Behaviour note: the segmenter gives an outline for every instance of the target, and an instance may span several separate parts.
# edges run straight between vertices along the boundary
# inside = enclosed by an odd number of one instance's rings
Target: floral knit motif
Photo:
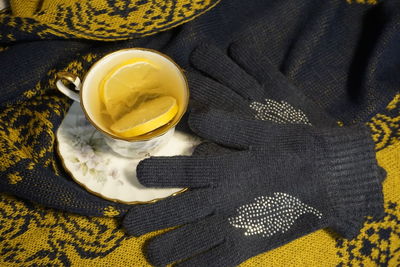
[[[70,1],[62,0],[52,1],[48,0],[42,1],[30,1],[28,6],[25,1],[15,0],[11,2],[12,15],[6,13],[0,14],[0,41],[14,41],[20,37],[28,35],[32,38],[81,38],[106,41],[130,39],[152,34],[177,26],[195,18],[215,6],[220,0],[206,0],[202,1],[186,0],[96,0]]]

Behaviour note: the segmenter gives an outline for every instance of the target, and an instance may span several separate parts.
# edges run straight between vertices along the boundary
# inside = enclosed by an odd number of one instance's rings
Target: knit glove
[[[217,149],[215,155],[202,155],[152,158],[142,161],[137,168],[138,179],[143,185],[151,187],[189,187],[193,190],[149,205],[131,207],[123,223],[129,234],[138,236],[151,231],[179,225],[183,226],[152,239],[147,246],[147,258],[153,265],[163,265],[179,261],[178,266],[234,266],[253,256],[280,246],[292,240],[322,228],[330,227],[348,239],[358,234],[364,215],[379,216],[383,208],[381,191],[382,173],[376,162],[373,145],[366,127],[316,129],[315,127],[278,125],[250,119],[235,117],[230,113],[216,110],[193,113],[190,118],[190,125],[194,131],[204,138],[213,140],[227,147],[241,149],[237,151]]]
[[[334,120],[313,102],[307,98],[278,70],[272,65],[266,55],[260,54],[260,50],[248,51],[246,43],[242,40],[230,45],[229,54],[210,44],[202,44],[192,52],[190,60],[196,71],[187,74],[191,90],[192,106],[205,106],[228,111],[246,117],[284,124],[288,123],[318,126],[334,126],[338,124]]]

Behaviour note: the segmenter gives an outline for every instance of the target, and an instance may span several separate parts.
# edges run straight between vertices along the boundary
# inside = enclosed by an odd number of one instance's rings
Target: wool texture
[[[151,263],[160,266],[177,261],[183,266],[234,266],[250,257],[282,245],[289,241],[319,229],[329,227],[347,238],[353,238],[359,231],[366,215],[379,219],[383,211],[383,201],[381,184],[386,174],[376,163],[369,131],[364,127],[335,127],[328,116],[322,112],[272,67],[265,55],[247,51],[240,41],[231,45],[230,57],[214,46],[201,44],[191,55],[191,63],[200,72],[189,79],[192,85],[193,99],[199,101],[206,109],[197,108],[190,113],[189,124],[194,133],[225,146],[225,148],[204,144],[193,156],[157,157],[144,160],[137,167],[138,178],[143,185],[151,187],[188,187],[193,190],[146,207],[132,207],[124,219],[124,225],[130,234],[139,236],[148,232],[174,226],[184,225],[150,241],[146,252]],[[310,213],[318,217],[317,221],[302,214]],[[301,217],[305,224],[295,221]],[[244,228],[243,235],[236,228]],[[311,207],[303,203],[306,198]]]
[[[225,110],[243,116],[280,124],[312,125],[317,126],[337,126],[336,121],[317,105],[310,100],[271,64],[266,56],[258,51],[249,51],[246,43],[241,40],[230,45],[230,56],[215,46],[207,44],[202,44],[194,50],[190,57],[190,62],[195,70],[188,73],[188,78],[191,88],[193,102],[192,106],[217,108]]]
[[[1,67],[0,78],[0,169],[1,173],[0,224],[0,262],[2,266],[56,265],[65,266],[149,266],[142,251],[148,240],[164,231],[157,231],[137,238],[128,236],[122,228],[118,219],[105,217],[123,216],[129,207],[92,196],[74,183],[64,171],[55,153],[55,133],[71,102],[55,90],[55,74],[59,71],[69,71],[82,77],[93,63],[109,52],[128,47],[145,47],[159,50],[170,56],[187,71],[191,70],[189,55],[201,42],[212,43],[223,50],[234,40],[247,38],[249,51],[253,49],[266,54],[273,66],[331,117],[345,125],[357,122],[365,124],[370,128],[379,164],[387,171],[387,177],[383,184],[385,214],[382,219],[367,218],[358,236],[352,239],[344,239],[326,230],[320,230],[244,262],[241,266],[318,266],[322,265],[355,266],[395,266],[399,264],[400,216],[399,154],[400,126],[399,58],[397,47],[399,36],[399,1],[351,1],[341,0],[327,1],[307,0],[271,1],[258,0],[245,1],[223,1],[191,22],[156,34],[150,29],[132,31],[121,39],[143,36],[151,32],[155,35],[116,42],[81,41],[76,39],[120,39],[117,35],[104,33],[96,35],[96,31],[76,31],[74,26],[58,30],[51,24],[41,23],[32,12],[37,12],[37,6],[33,5],[20,14],[12,14],[15,9],[2,11],[0,15],[0,63]],[[59,200],[46,197],[47,185],[51,188],[64,187],[57,196]]]
[[[278,125],[267,122],[232,117],[232,114],[215,110],[194,113],[189,120],[193,130],[202,137],[230,147],[242,149],[217,155],[202,155],[167,157],[151,157],[140,162],[137,168],[138,179],[143,185],[151,187],[188,187],[192,190],[181,195],[162,200],[152,205],[132,207],[124,219],[124,225],[130,234],[138,236],[145,233],[178,225],[182,226],[150,241],[147,248],[148,260],[157,267],[180,260],[177,266],[235,266],[248,258],[277,247],[316,230],[329,227],[347,238],[352,238],[358,234],[366,215],[377,219],[381,218],[383,210],[382,181],[387,174],[377,165],[369,132],[366,127],[342,127],[323,129],[308,126]]]
[[[27,39],[69,39],[74,38],[109,41],[131,39],[153,34],[177,26],[193,19],[215,6],[220,0],[207,0],[203,1],[183,0],[156,1],[142,0],[100,0],[68,1],[64,0],[50,1],[33,0],[29,1],[13,0],[10,2],[11,10],[0,15],[1,29],[0,41],[9,42]]]

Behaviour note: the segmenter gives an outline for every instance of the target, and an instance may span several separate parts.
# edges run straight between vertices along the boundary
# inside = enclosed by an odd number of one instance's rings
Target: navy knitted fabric
[[[213,45],[203,43],[191,53],[190,61],[195,70],[187,74],[191,87],[192,106],[209,107],[221,109],[247,117],[282,124],[295,124],[319,126],[337,126],[337,122],[324,111],[315,103],[309,99],[272,65],[266,55],[257,51],[248,51],[245,41],[239,40],[229,46],[229,54]]]
[[[234,266],[251,257],[284,244],[294,239],[322,228],[330,227],[349,239],[358,234],[365,216],[380,217],[383,211],[382,180],[381,170],[376,161],[369,130],[364,127],[318,129],[306,126],[280,125],[237,117],[223,111],[209,110],[194,113],[190,119],[191,129],[204,138],[213,140],[225,146],[240,149],[240,151],[226,151],[217,155],[203,155],[149,158],[141,162],[137,169],[139,181],[148,187],[191,187],[191,191],[163,200],[151,205],[132,207],[123,222],[129,233],[137,236],[152,231],[178,225],[184,226],[157,237],[150,241],[146,250],[149,261],[156,266],[183,260],[177,266]]]
[[[205,144],[199,147],[193,157],[157,157],[142,161],[137,168],[138,178],[143,185],[151,187],[190,187],[192,191],[151,205],[131,208],[124,220],[124,226],[130,234],[141,235],[151,231],[179,225],[184,226],[151,240],[147,249],[148,259],[157,266],[183,260],[178,266],[233,266],[253,256],[277,247],[301,236],[322,228],[330,227],[347,238],[356,236],[366,216],[380,217],[383,211],[382,182],[384,174],[376,162],[370,133],[366,127],[335,127],[332,119],[319,109],[271,66],[265,56],[247,51],[241,40],[231,45],[230,56],[213,46],[203,44],[192,53],[191,62],[198,71],[189,76],[192,83],[193,98],[208,109],[195,108],[190,116],[189,123],[192,130],[203,138],[214,141],[223,146]]]
[[[311,99],[315,101],[328,113],[347,124],[368,120],[376,111],[383,109],[398,91],[400,64],[398,45],[400,41],[400,2],[395,0],[378,1],[377,5],[360,5],[356,4],[348,5],[347,1],[292,1],[267,1],[263,14],[259,17],[255,16],[251,25],[247,25],[242,36],[250,52],[257,50],[265,54],[280,71]]]
[[[399,81],[396,45],[399,37],[398,24],[398,1],[384,1],[377,6],[349,5],[343,0],[326,1],[312,0],[267,1],[263,0],[253,0],[247,1],[231,0],[221,2],[218,6],[193,21],[166,32],[139,39],[108,43],[81,41],[34,40],[20,32],[5,32],[15,40],[0,44],[0,63],[2,67],[0,74],[0,108],[1,116],[0,129],[3,134],[1,143],[3,160],[0,190],[47,206],[87,215],[103,215],[104,207],[113,206],[123,215],[128,207],[104,200],[90,194],[71,180],[65,172],[55,173],[54,168],[47,162],[52,161],[62,170],[54,150],[55,141],[51,133],[55,132],[70,104],[54,87],[55,73],[66,69],[82,76],[95,61],[109,52],[128,47],[146,47],[159,50],[171,56],[179,64],[190,72],[189,54],[201,42],[213,43],[223,50],[235,39],[246,39],[249,51],[256,50],[268,56],[272,65],[293,81],[295,85],[335,118],[348,118],[344,122],[364,121],[390,100],[396,92]],[[48,113],[52,126],[38,125],[35,111]],[[20,158],[19,151],[32,153],[44,147],[48,148],[40,159],[27,156]],[[368,82],[359,86],[348,82],[353,77],[368,77]],[[9,141],[15,129],[23,129],[19,142]],[[10,184],[7,178],[17,173],[23,178],[18,184]],[[39,134],[28,134],[31,128],[47,128]],[[368,21],[374,21],[373,28],[369,27]],[[32,110],[24,115],[21,110]],[[369,61],[365,65],[363,59]]]

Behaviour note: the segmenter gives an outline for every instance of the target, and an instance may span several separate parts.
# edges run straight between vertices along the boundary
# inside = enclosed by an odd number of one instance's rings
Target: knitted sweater
[[[212,10],[195,20],[177,28],[149,37],[113,43],[103,43],[57,40],[52,39],[86,38],[91,39],[124,39],[146,35],[166,28],[143,31],[131,27],[129,36],[102,32],[95,38],[90,37],[95,30],[78,32],[68,22],[59,28],[52,26],[51,16],[36,14],[33,22],[31,12],[13,10],[14,14],[24,17],[10,16],[8,11],[1,15],[0,81],[0,130],[1,172],[0,191],[4,191],[0,198],[0,265],[21,266],[42,265],[77,266],[85,265],[96,266],[148,266],[142,251],[144,243],[159,231],[137,238],[127,236],[116,218],[83,216],[90,215],[114,217],[123,215],[128,207],[103,200],[88,194],[70,180],[54,155],[54,133],[71,102],[55,91],[55,72],[65,70],[81,75],[102,55],[121,48],[139,46],[158,49],[170,55],[183,67],[188,68],[188,54],[201,39],[213,42],[222,47],[241,35],[254,36],[258,32],[263,39],[254,42],[269,48],[267,52],[278,67],[316,102],[343,123],[365,122],[371,129],[376,146],[378,162],[388,173],[384,183],[385,217],[378,221],[367,219],[358,237],[352,240],[345,240],[323,230],[311,234],[279,248],[248,260],[241,266],[294,266],[337,265],[394,266],[399,264],[400,234],[400,185],[398,181],[400,169],[400,94],[398,90],[399,78],[392,74],[399,66],[396,61],[398,51],[390,46],[400,37],[389,21],[395,19],[396,14],[389,14],[388,21],[380,22],[378,29],[385,29],[382,39],[372,35],[375,44],[383,43],[388,49],[366,49],[361,41],[369,40],[363,17],[374,16],[387,12],[384,5],[372,6],[376,1],[353,1],[337,0],[322,4],[318,1],[261,1],[252,0],[244,9],[242,1],[234,0],[221,3]],[[38,180],[60,181],[61,186],[73,187],[74,195],[57,202],[33,191],[17,198],[9,194],[18,195],[18,188],[26,182]],[[348,95],[348,89],[358,84],[348,82],[354,73],[359,73],[362,83],[357,86],[359,90]],[[353,59],[366,56],[371,60],[364,68],[358,68]],[[348,35],[335,34],[334,27],[346,24],[339,31]],[[35,42],[24,42],[24,40],[47,39]],[[64,190],[51,188],[61,195]],[[275,22],[273,27],[265,27],[271,23],[268,19]],[[325,45],[335,41],[334,48]],[[318,40],[307,36],[323,36]],[[301,36],[297,27],[304,29]],[[284,21],[291,21],[291,25],[283,24]],[[331,56],[332,48],[338,53]],[[298,20],[285,20],[289,16]],[[378,71],[385,70],[387,77]],[[327,80],[330,91],[326,93]],[[89,207],[83,204],[97,203]],[[205,4],[204,9],[213,6]],[[119,1],[125,3],[135,1]]]

